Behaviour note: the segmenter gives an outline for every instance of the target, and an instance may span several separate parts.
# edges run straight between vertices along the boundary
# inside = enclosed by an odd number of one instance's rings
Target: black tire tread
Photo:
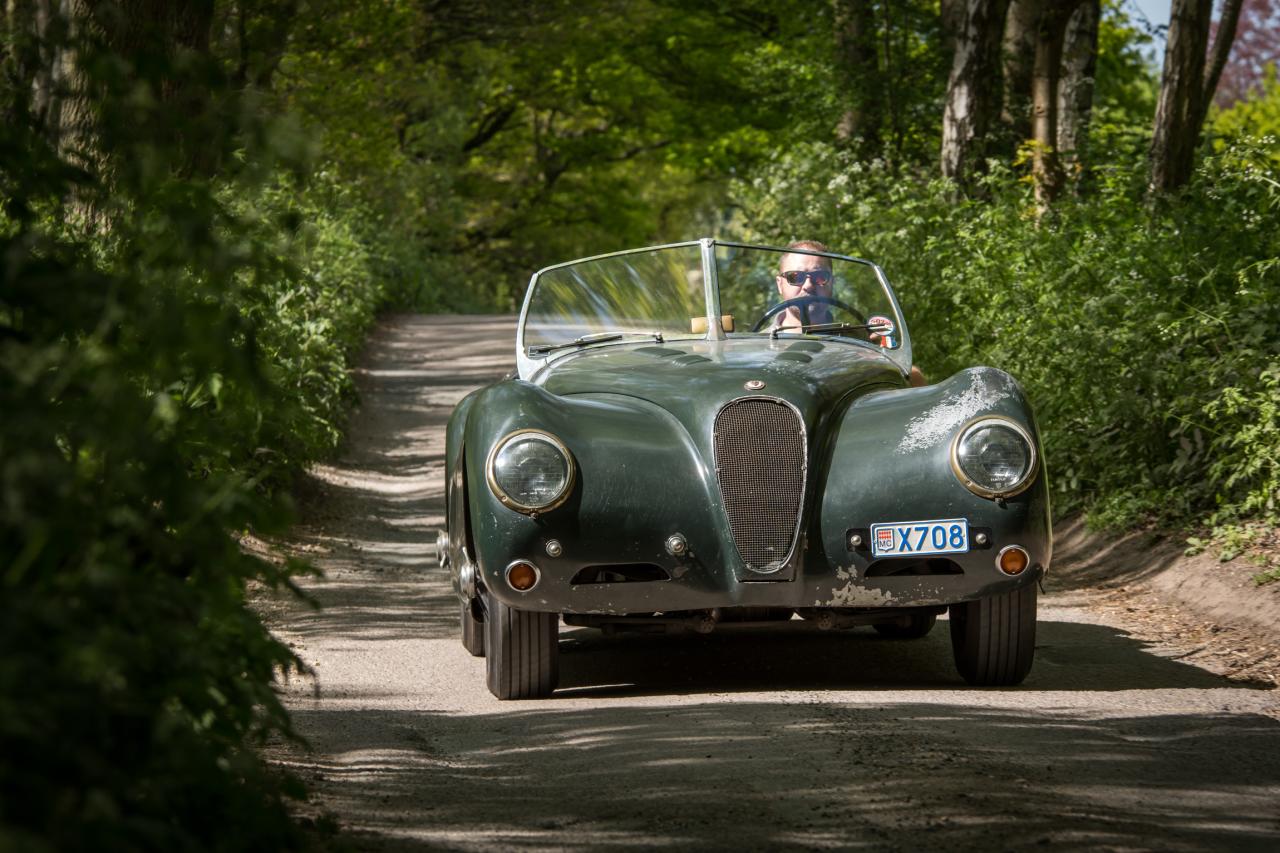
[[[555,689],[558,679],[558,614],[523,611],[512,608],[491,597],[486,600],[486,678],[489,689],[494,696],[503,700],[538,698],[550,695]]]
[[[950,607],[951,637],[956,667],[967,682],[979,686],[1009,686],[1021,683],[1030,671],[1033,662],[1036,630],[1037,587],[1034,582],[1009,592],[970,602],[954,605]]]

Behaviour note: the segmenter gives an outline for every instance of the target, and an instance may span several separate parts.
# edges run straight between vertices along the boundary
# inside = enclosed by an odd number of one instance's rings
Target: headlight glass
[[[562,499],[571,484],[572,470],[567,454],[558,441],[544,433],[527,432],[517,434],[507,439],[493,456],[491,467],[491,482],[499,496],[515,508],[525,510],[541,510],[552,506]]]
[[[1009,494],[1017,491],[1031,475],[1035,461],[1034,452],[1027,436],[1010,422],[992,419],[978,422],[967,429],[958,442],[955,459],[960,471],[979,491],[997,495]]]

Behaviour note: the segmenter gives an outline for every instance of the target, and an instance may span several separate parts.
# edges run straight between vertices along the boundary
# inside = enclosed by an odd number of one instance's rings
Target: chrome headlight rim
[[[486,481],[493,495],[505,506],[513,510],[530,515],[536,515],[554,510],[565,502],[573,490],[576,480],[576,467],[572,455],[565,444],[554,435],[544,430],[533,428],[523,428],[508,433],[495,442],[488,455],[485,466]],[[545,442],[555,448],[564,458],[567,471],[564,486],[555,498],[546,504],[532,505],[520,502],[507,493],[498,483],[494,471],[494,466],[499,453],[512,442],[523,438],[530,438]]]
[[[968,421],[955,433],[950,450],[950,464],[954,475],[967,489],[981,497],[992,499],[1013,497],[1028,489],[1035,480],[1039,465],[1039,456],[1037,452],[1036,445],[1029,432],[1022,424],[1008,417],[999,415],[982,415]],[[971,433],[986,426],[998,426],[1010,429],[1021,437],[1027,446],[1029,458],[1026,472],[1020,480],[1011,487],[1003,490],[992,490],[974,481],[961,467],[959,456],[960,447]]]

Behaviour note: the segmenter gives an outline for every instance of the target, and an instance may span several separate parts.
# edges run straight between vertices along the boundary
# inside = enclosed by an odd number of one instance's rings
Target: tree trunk
[[[1032,126],[1034,143],[1033,172],[1037,210],[1042,216],[1061,194],[1065,183],[1065,178],[1058,150],[1058,89],[1066,27],[1076,2],[1063,1],[1050,4],[1042,13],[1038,27],[1032,85]]]
[[[1228,59],[1237,30],[1243,0],[1224,0],[1217,28],[1210,59],[1206,68],[1202,95],[1197,123],[1197,128],[1202,128],[1210,105],[1214,99],[1219,81]]]
[[[1158,98],[1150,156],[1149,192],[1154,193],[1169,192],[1185,184],[1191,175],[1200,128],[1198,122],[1202,112],[1200,103],[1204,87],[1205,57],[1213,0],[1173,0],[1160,93]]]
[[[843,146],[856,149],[862,156],[874,156],[880,150],[880,133],[883,116],[883,93],[885,84],[880,74],[873,0],[834,0],[833,7],[838,73],[843,86],[846,106],[837,125],[837,142]]]
[[[1077,185],[1080,174],[1082,153],[1086,144],[1094,91],[1098,34],[1101,10],[1100,0],[1084,0],[1075,10],[1067,23],[1062,52],[1062,63],[1057,92],[1058,108],[1056,138],[1056,145],[1069,181],[1073,187]]]
[[[234,65],[230,77],[233,88],[240,89],[251,87],[264,91],[271,90],[273,78],[289,45],[289,38],[299,10],[299,0],[268,0],[251,4],[241,0],[223,11],[225,21],[214,23],[213,32],[222,35],[214,52],[225,56],[234,54]]]
[[[48,0],[7,0],[0,12],[0,60],[5,78],[14,88],[6,93],[4,120],[12,123],[21,122],[47,132],[51,105],[54,98],[53,71],[57,63],[56,57],[51,56],[51,45],[57,41],[52,36],[58,25],[56,4]]]
[[[999,106],[999,54],[1006,0],[953,0],[964,7],[951,13],[958,28],[950,35],[954,50],[944,107],[941,157],[942,173],[964,187],[969,185],[971,177],[983,169],[988,132]]]
[[[1003,100],[1001,118],[1013,150],[1031,137],[1031,93],[1038,27],[1043,0],[1011,0],[1005,22],[1002,44]]]

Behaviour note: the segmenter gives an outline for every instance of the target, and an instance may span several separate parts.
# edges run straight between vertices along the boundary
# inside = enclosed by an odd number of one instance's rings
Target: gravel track
[[[332,815],[355,849],[753,849],[984,850],[1006,848],[1193,851],[1280,850],[1280,695],[1268,680],[1227,677],[1181,659],[1194,650],[1173,630],[1131,632],[1115,588],[1099,593],[1099,578],[1058,561],[1042,599],[1036,665],[1022,688],[970,689],[954,673],[945,624],[924,640],[894,643],[865,628],[843,633],[749,629],[682,638],[605,638],[594,630],[561,628],[561,689],[548,701],[498,703],[484,688],[483,661],[467,655],[457,638],[457,608],[445,573],[434,563],[434,534],[443,523],[444,426],[454,403],[475,386],[502,376],[513,363],[511,318],[385,317],[375,331],[357,375],[363,397],[338,460],[315,468],[302,500],[302,521],[278,550],[310,557],[326,574],[303,584],[324,609],[279,599],[261,602],[270,624],[316,670],[316,683],[295,679],[284,697],[311,751],[276,746],[271,757],[301,775],[314,792],[303,813]]]

